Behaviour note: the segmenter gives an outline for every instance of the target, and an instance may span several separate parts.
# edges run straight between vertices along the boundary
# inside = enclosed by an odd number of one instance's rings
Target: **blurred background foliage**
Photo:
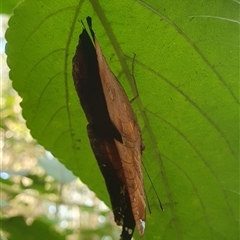
[[[119,238],[120,229],[116,227],[111,211],[89,189],[56,159],[32,138],[23,118],[22,118],[20,105],[21,99],[12,87],[8,74],[9,69],[7,68],[5,50],[5,40],[4,35],[7,28],[7,22],[13,8],[19,1],[17,0],[4,2],[1,7],[1,37],[0,41],[1,65],[1,94],[0,103],[1,121],[0,132],[1,162],[0,183],[1,181],[0,198],[1,209],[0,228],[0,239],[4,240],[27,239],[35,240],[44,238],[47,239],[67,239],[71,240],[78,239],[94,239],[110,240]]]

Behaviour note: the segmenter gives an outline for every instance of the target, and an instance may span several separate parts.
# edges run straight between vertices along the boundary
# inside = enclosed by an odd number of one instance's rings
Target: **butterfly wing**
[[[120,134],[110,118],[103,90],[102,84],[100,79],[98,63],[95,48],[85,28],[80,35],[79,43],[76,49],[76,52],[73,58],[73,76],[75,87],[79,97],[81,105],[89,123],[87,127],[88,135],[92,149],[106,184],[110,197],[115,220],[117,224],[123,226],[121,237],[124,240],[131,240],[135,226],[135,220],[133,216],[128,190],[126,184],[125,176],[119,153],[115,140],[122,143],[122,138]]]
[[[144,232],[146,215],[145,210],[146,208],[143,179],[141,165],[142,142],[140,129],[130,103],[125,92],[109,68],[103,55],[97,40],[95,39],[95,44],[99,68],[99,71],[105,97],[110,118],[122,137],[122,142],[115,140],[116,145],[120,156],[126,181],[127,188],[129,193],[132,210],[139,234],[142,236]]]
[[[135,221],[133,215],[131,211],[131,206],[128,192],[127,191],[125,183],[125,177],[123,171],[119,154],[115,143],[113,139],[100,136],[97,129],[92,124],[88,124],[87,129],[88,135],[92,149],[96,158],[100,169],[105,181],[110,198],[116,224],[123,226],[122,234],[121,235],[121,239],[127,240],[131,240],[135,226]]]

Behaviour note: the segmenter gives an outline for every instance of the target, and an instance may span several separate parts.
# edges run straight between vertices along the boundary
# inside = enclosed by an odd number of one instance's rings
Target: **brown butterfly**
[[[79,97],[81,105],[88,121],[87,130],[91,146],[105,181],[110,197],[115,220],[117,224],[123,226],[121,237],[124,240],[131,240],[134,230],[136,224],[140,236],[144,235],[146,213],[146,209],[141,158],[142,152],[144,148],[143,146],[140,128],[130,103],[124,90],[114,75],[109,68],[101,50],[92,28],[91,18],[87,16],[87,21],[94,43],[94,45],[85,27],[79,37],[79,41],[73,61],[73,76],[75,87]]]

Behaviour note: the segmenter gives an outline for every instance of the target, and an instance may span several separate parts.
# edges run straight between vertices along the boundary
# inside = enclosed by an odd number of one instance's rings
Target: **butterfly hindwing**
[[[88,136],[89,137],[91,146],[100,169],[105,181],[110,198],[116,224],[123,226],[123,228],[121,236],[123,240],[131,240],[135,226],[135,221],[133,215],[131,211],[131,206],[129,196],[126,188],[125,181],[121,164],[117,166],[116,162],[120,160],[120,158],[114,140],[106,138],[99,136],[98,131],[94,127],[94,125],[88,124],[87,128]],[[115,167],[113,166],[112,161],[115,161]]]

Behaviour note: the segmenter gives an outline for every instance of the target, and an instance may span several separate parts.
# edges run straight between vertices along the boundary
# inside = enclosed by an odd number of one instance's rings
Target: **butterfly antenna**
[[[136,55],[137,54],[133,53],[134,55],[132,61],[132,71],[131,75],[133,79],[134,84],[136,92],[136,95],[130,100],[130,104],[131,103],[139,97],[138,89],[136,83],[136,81],[134,75],[134,71],[135,63],[134,65],[135,61]]]
[[[142,164],[145,171],[152,186],[155,194],[158,200],[159,205],[162,211],[164,211],[164,209],[161,201],[154,186],[152,181],[144,164],[143,162]],[[151,210],[150,213],[151,215]],[[149,203],[148,204],[149,206]]]

